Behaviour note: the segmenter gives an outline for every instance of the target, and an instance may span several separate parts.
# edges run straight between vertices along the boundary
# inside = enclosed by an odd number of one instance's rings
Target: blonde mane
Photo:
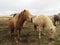
[[[13,17],[12,21],[13,19],[14,25],[15,27],[16,25],[18,20],[21,14],[22,17],[23,15],[25,19],[26,18],[29,18],[29,14],[30,14],[28,10],[23,10],[23,11],[19,13],[14,17]],[[26,16],[24,16],[24,15],[25,15]]]

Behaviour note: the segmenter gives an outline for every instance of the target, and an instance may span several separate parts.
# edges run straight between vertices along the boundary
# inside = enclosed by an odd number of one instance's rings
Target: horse
[[[32,16],[31,19],[31,23],[35,24],[34,25],[34,31],[38,31],[39,33],[39,39],[41,39],[41,36],[44,35],[48,37],[48,39],[54,40],[56,29],[54,28],[56,28],[53,23],[51,19],[47,16],[43,15],[38,15],[36,16]]]
[[[56,22],[59,22],[59,18],[58,15],[54,15],[54,19],[53,17],[54,21],[54,25],[56,26]]]
[[[8,25],[9,23],[9,27],[11,30],[11,36],[13,36],[17,43],[20,39],[20,35],[21,29],[25,21],[29,21],[30,19],[30,12],[28,10],[24,10],[19,13],[15,15],[15,18],[14,16],[11,20],[10,18]]]

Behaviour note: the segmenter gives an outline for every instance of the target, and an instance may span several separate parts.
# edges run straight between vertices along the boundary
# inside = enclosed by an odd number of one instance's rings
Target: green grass
[[[26,37],[22,36],[22,38],[27,40],[27,38],[30,42],[31,40],[30,44],[25,41],[26,42],[22,41],[21,41],[17,44],[15,42],[10,36],[10,31],[7,25],[8,25],[7,22],[8,24],[8,19],[0,19],[0,45],[41,45],[40,44],[38,37],[38,32],[34,32],[33,29],[33,24],[29,23],[26,22],[23,27],[21,33],[21,35],[28,35],[28,33],[31,35]],[[56,28],[57,32],[57,35],[55,40],[55,44],[53,45],[60,45],[60,25],[57,25],[57,30]],[[43,44],[46,45],[48,44]],[[44,42],[43,40],[42,42]]]
[[[57,25],[57,29],[55,30],[57,30],[57,34],[55,42],[55,45],[60,45],[60,25]]]

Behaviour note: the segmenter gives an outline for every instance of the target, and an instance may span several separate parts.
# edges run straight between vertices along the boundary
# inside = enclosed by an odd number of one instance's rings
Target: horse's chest
[[[11,26],[13,25],[13,21],[11,19],[9,22],[10,27]]]
[[[19,30],[23,25],[24,21],[22,20],[16,23],[16,26]]]

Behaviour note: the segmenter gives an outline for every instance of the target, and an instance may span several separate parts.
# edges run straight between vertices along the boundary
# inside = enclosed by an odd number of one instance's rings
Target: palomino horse
[[[15,40],[16,38],[16,42],[20,39],[20,37],[19,39],[21,29],[25,21],[29,21],[30,19],[30,14],[28,10],[23,10],[22,12],[16,15],[14,15],[16,16],[9,20],[9,23],[8,23],[11,30],[11,36],[12,34]]]
[[[48,39],[49,39],[53,40],[55,35],[56,29],[55,31],[55,26],[53,24],[52,20],[47,16],[42,15],[38,15],[38,16],[33,17],[32,16],[31,21],[34,25],[35,30],[38,30],[39,32],[39,39],[41,39],[41,36],[44,35],[48,37]]]

